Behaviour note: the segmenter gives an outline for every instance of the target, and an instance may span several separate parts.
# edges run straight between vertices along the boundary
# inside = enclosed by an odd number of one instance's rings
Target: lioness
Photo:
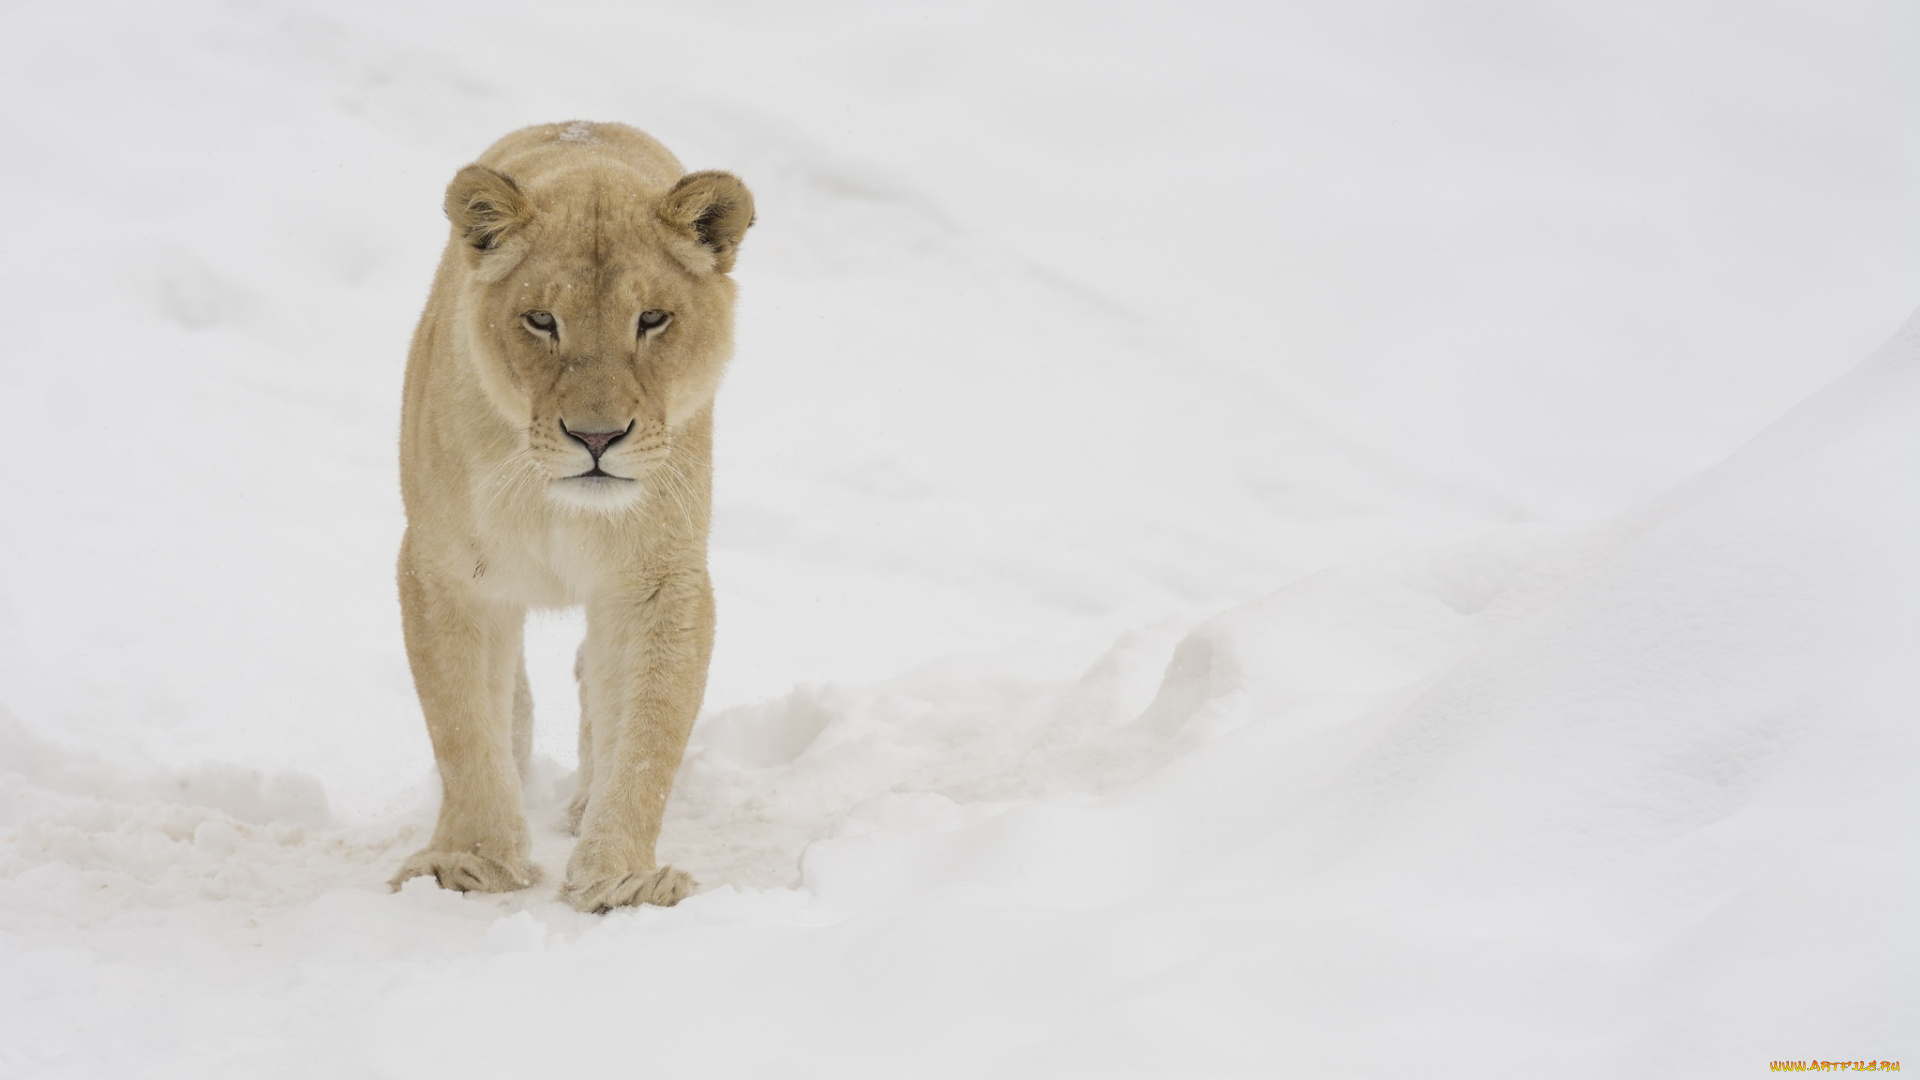
[[[755,214],[749,189],[727,172],[690,173],[655,139],[624,125],[576,123],[533,127],[507,135],[454,177],[444,199],[452,231],[409,351],[402,422],[401,477],[407,524],[397,571],[409,659],[444,788],[432,843],[406,860],[391,884],[427,874],[453,890],[507,891],[537,879],[519,793],[531,746],[531,698],[521,647],[527,608],[585,605],[588,629],[574,670],[580,686],[579,787],[568,816],[577,840],[562,892],[581,911],[677,902],[695,887],[687,873],[655,863],[655,845],[667,796],[704,692],[715,624],[706,557],[710,501],[712,403],[732,346],[734,256]]]

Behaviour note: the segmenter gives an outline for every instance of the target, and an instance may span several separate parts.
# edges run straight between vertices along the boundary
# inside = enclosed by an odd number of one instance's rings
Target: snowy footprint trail
[[[348,827],[330,823],[318,783],[297,775],[119,769],[58,750],[6,722],[5,1062],[12,1076],[518,1076],[636,1066],[703,1076],[1256,1076],[1515,1071],[1602,1077],[1651,1059],[1668,1075],[1746,1075],[1783,1056],[1899,1057],[1909,1051],[1916,999],[1915,656],[1920,647],[1920,318],[1883,350],[1719,466],[1642,508],[1579,534],[1510,529],[1464,544],[1321,572],[1191,629],[1165,624],[1127,635],[1074,682],[1039,682],[990,659],[949,662],[870,687],[816,687],[706,717],[682,774],[662,850],[711,886],[678,907],[581,916],[553,899],[552,882],[512,896],[455,896],[418,881],[393,895],[380,883],[432,809]],[[548,761],[528,787],[549,873],[565,864],[555,822],[569,779]]]

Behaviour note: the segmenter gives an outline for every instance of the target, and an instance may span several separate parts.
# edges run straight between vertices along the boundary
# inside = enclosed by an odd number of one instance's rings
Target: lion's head
[[[489,402],[506,421],[525,430],[524,455],[553,498],[577,506],[611,512],[632,505],[645,493],[647,477],[667,461],[678,432],[710,406],[730,353],[734,285],[729,276],[740,240],[754,218],[752,197],[745,185],[727,172],[695,172],[663,186],[614,156],[585,152],[556,169],[548,165],[521,179],[481,163],[462,168],[447,189],[445,209],[464,248],[462,306],[470,353]]]

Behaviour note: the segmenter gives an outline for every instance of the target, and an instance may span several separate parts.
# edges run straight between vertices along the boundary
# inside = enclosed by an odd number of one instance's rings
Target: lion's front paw
[[[409,879],[431,875],[441,887],[461,891],[488,892],[507,892],[529,887],[539,879],[541,873],[532,863],[522,861],[515,864],[474,852],[437,850],[428,847],[410,856],[388,884],[396,891]]]
[[[562,896],[573,906],[583,912],[598,913],[619,907],[644,905],[671,906],[695,892],[698,883],[688,874],[669,865],[652,870],[628,873],[583,873],[577,870],[570,875]]]

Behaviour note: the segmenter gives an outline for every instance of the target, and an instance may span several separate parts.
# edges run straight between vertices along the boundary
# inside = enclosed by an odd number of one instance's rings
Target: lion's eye
[[[556,320],[550,312],[536,310],[527,312],[523,316],[523,322],[530,329],[537,333],[549,336],[554,334],[556,327]]]
[[[638,317],[638,330],[639,336],[644,337],[653,332],[663,328],[672,320],[672,313],[664,310],[650,309],[641,313]]]

